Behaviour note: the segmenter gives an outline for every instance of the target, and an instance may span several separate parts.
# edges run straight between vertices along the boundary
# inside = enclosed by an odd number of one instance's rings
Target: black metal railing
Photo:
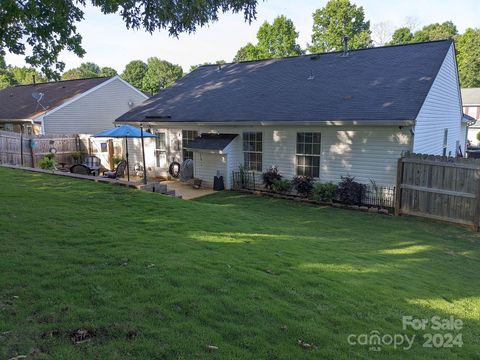
[[[362,205],[373,206],[384,208],[394,208],[395,204],[395,196],[396,188],[394,187],[377,186],[367,185],[366,190],[362,198]]]
[[[362,197],[360,205],[369,206],[373,206],[383,208],[394,209],[395,203],[396,188],[392,187],[372,185],[366,185],[364,193]],[[232,171],[232,186],[233,190],[239,190],[243,189],[248,190],[259,190],[261,191],[266,190],[263,184],[261,174],[249,171]],[[296,195],[295,191],[290,191],[289,195]],[[337,199],[336,202],[340,202]]]
[[[246,189],[249,190],[258,190],[259,186],[256,181],[258,181],[259,175],[256,176],[254,172],[246,171],[232,171],[232,186],[234,190]]]

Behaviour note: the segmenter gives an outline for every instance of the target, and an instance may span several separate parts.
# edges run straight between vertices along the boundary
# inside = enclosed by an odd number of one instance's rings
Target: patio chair
[[[70,167],[70,173],[86,175],[91,175],[91,170],[88,166],[81,164],[77,164]]]
[[[101,167],[101,161],[98,157],[89,155],[90,156],[86,156],[83,165],[87,166],[91,171],[92,174],[95,175],[99,175]]]
[[[104,177],[112,179],[117,179],[123,177],[124,173],[126,169],[127,162],[126,161],[123,161],[119,162],[115,170],[113,171],[107,171],[103,173]]]

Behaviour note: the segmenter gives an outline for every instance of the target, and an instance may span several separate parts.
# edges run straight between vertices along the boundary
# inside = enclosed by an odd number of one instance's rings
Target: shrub
[[[350,205],[357,205],[361,204],[362,199],[366,191],[366,185],[356,182],[354,177],[346,176],[342,176],[341,181],[338,185],[338,188],[336,193],[338,201],[345,204]]]
[[[272,166],[272,167],[262,174],[263,183],[265,188],[268,189],[272,190],[272,186],[274,182],[274,181],[283,179],[282,178],[282,176],[281,176],[277,166]]]
[[[272,184],[271,189],[275,192],[281,193],[285,193],[289,191],[291,187],[291,183],[289,180],[285,179],[281,179],[277,180],[274,180]]]
[[[39,165],[42,169],[49,170],[55,170],[56,163],[54,159],[48,155],[43,158],[43,159],[39,161]]]
[[[480,131],[479,131],[476,136],[477,140],[480,141]]]
[[[313,189],[313,178],[312,178],[308,176],[295,176],[292,181],[292,185],[295,190],[296,190],[298,194],[304,197],[308,197],[311,193]]]
[[[115,156],[112,158],[113,166],[116,167],[122,160],[123,162],[123,158],[120,156]]]
[[[313,193],[312,198],[317,201],[327,202],[331,202],[334,198],[338,187],[337,185],[330,182],[328,183],[315,183],[313,189]]]

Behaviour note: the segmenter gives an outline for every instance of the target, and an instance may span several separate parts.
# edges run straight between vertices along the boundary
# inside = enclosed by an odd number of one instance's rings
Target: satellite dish
[[[44,94],[45,93],[37,92],[33,92],[32,95],[33,98],[38,102],[43,98]]]
[[[32,96],[36,101],[44,110],[48,110],[39,102],[43,99],[44,96],[44,93],[38,92],[32,92]]]

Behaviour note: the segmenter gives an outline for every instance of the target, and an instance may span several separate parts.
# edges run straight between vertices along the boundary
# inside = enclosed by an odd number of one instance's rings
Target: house
[[[463,109],[465,115],[469,116],[472,124],[468,128],[468,134],[467,138],[470,143],[477,146],[480,145],[480,140],[478,140],[477,135],[480,131],[480,88],[465,88],[461,90],[462,95]]]
[[[154,149],[148,149],[147,160],[152,171],[166,172],[170,163],[192,157],[194,165],[194,176],[203,180],[210,187],[217,172],[224,176],[227,188],[232,186],[232,172],[243,166],[248,170],[260,173],[275,164],[286,179],[298,175],[309,175],[322,182],[338,182],[341,176],[349,174],[361,182],[368,183],[372,180],[381,185],[395,185],[397,161],[403,151],[452,156],[465,150],[466,126],[463,117],[453,41],[446,40],[414,44],[373,48],[344,52],[339,52],[219,65],[202,66],[179,80],[176,84],[119,117],[115,122],[141,125],[159,135]]]
[[[116,118],[130,109],[148,99],[146,95],[123,80],[118,76],[110,77],[82,79],[14,86],[0,91],[0,129],[19,132],[23,129],[26,133],[47,134],[92,134],[111,127]]]

